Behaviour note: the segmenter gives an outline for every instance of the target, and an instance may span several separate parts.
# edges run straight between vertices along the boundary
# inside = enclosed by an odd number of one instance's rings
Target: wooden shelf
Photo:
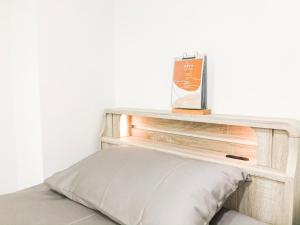
[[[195,134],[183,132],[170,130],[166,129],[161,129],[145,127],[141,126],[136,126],[136,125],[131,128],[133,128],[151,131],[159,132],[184,136],[199,138],[224,142],[228,142],[233,143],[247,145],[256,147],[257,146],[257,142],[256,140],[252,140],[248,138],[235,137],[231,135],[228,135],[214,134],[202,132],[202,133]]]
[[[277,170],[261,166],[256,166],[256,160],[250,157],[249,161],[243,161],[234,159],[226,158],[226,154],[222,152],[214,152],[210,150],[192,148],[190,147],[184,147],[176,145],[154,142],[146,139],[142,139],[134,137],[110,138],[112,137],[102,137],[102,142],[105,143],[117,145],[127,145],[146,148],[178,155],[185,157],[194,158],[211,162],[230,165],[241,168],[246,171],[253,176],[257,176],[262,177],[280,182],[286,182],[286,174]]]
[[[262,117],[246,116],[224,115],[213,114],[211,115],[186,115],[174,113],[170,111],[162,110],[158,110],[127,108],[114,108],[105,110],[105,113],[116,114],[123,114],[135,116],[140,116],[165,119],[180,120],[186,121],[208,123],[221,124],[242,126],[255,127],[261,128],[272,129],[285,130],[289,132],[290,137],[300,138],[300,122],[296,120],[279,118],[270,118]]]

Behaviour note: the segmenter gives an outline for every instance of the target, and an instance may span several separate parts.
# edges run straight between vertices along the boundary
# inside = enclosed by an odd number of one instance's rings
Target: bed
[[[266,223],[277,225],[300,224],[300,170],[299,166],[300,134],[300,123],[296,120],[226,115],[209,115],[205,116],[183,115],[163,111],[127,108],[107,109],[104,118],[105,123],[101,134],[100,145],[104,148],[114,145],[124,145],[145,147],[160,151],[181,155],[206,161],[210,161],[226,165],[231,165],[249,172],[252,176],[252,182],[236,191],[226,202],[225,207]]]
[[[221,210],[215,215],[209,224],[223,225],[246,224],[260,225],[264,224],[285,225],[300,224],[300,188],[299,162],[300,136],[300,124],[293,120],[262,118],[230,116],[215,115],[207,116],[193,116],[176,114],[165,111],[117,108],[105,110],[100,137],[100,149],[108,150],[113,147],[140,147],[166,153],[223,165],[229,165],[245,171],[251,175],[251,181],[241,187],[229,197]],[[66,224],[95,225],[113,225],[118,224],[99,212],[84,206],[50,189],[45,183],[31,188],[11,194],[0,196],[0,225],[43,225],[62,225]]]
[[[44,183],[31,188],[11,194],[0,196],[0,224],[3,225],[76,225],[119,225],[110,219],[97,211],[92,210],[57,193],[52,191]],[[232,210],[222,209],[215,217],[210,224],[213,225],[234,225],[243,223],[243,225],[265,225],[265,224]]]

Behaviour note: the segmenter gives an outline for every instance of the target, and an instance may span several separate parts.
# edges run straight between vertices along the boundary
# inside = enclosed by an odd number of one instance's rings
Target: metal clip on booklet
[[[194,114],[210,114],[210,110],[207,109],[207,56],[195,54],[194,56],[185,56],[175,59],[174,68],[172,88],[172,104],[173,112],[181,113]]]

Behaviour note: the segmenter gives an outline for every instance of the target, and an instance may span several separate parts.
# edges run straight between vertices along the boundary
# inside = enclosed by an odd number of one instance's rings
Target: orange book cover
[[[172,108],[198,109],[202,109],[206,108],[206,56],[202,56],[204,57],[200,57],[184,58],[176,59],[174,65],[173,81],[172,90]]]

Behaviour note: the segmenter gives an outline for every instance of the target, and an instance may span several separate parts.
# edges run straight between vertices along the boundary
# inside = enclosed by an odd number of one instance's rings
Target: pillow
[[[181,225],[185,224],[194,225],[204,225],[208,223],[230,195],[237,189],[240,183],[246,179],[246,174],[239,169],[231,167],[198,160],[190,159],[152,150],[132,147],[116,148],[103,150],[94,154],[71,167],[50,177],[46,181],[50,188],[90,208],[98,210],[117,222],[124,225]]]

